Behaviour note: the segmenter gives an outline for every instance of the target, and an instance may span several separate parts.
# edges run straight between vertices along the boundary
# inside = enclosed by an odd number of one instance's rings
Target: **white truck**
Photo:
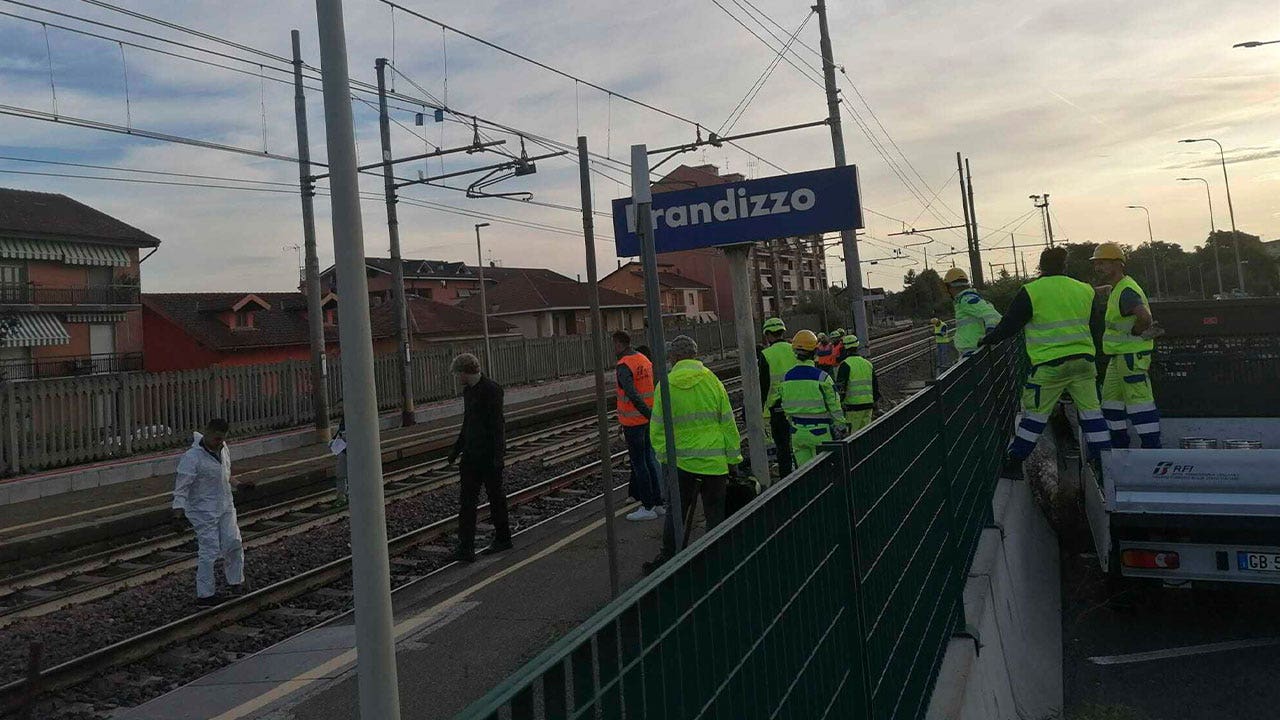
[[[1156,401],[1162,412],[1162,449],[1139,449],[1136,435],[1129,448],[1103,453],[1100,478],[1093,465],[1080,462],[1078,425],[1071,423],[1077,445],[1061,450],[1060,462],[1067,471],[1078,471],[1084,507],[1101,566],[1107,574],[1172,582],[1193,581],[1280,584],[1280,297],[1153,304],[1153,314],[1168,331],[1157,341],[1152,375]]]

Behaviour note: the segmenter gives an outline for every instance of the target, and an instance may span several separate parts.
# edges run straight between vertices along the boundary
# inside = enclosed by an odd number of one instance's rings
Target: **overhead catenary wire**
[[[815,13],[811,10],[794,32],[792,32],[783,48],[777,53],[728,116],[717,132],[720,135],[725,135],[736,125],[781,62],[786,52]]]

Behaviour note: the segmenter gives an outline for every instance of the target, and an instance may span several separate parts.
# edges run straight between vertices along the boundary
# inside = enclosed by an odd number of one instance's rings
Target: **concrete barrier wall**
[[[969,637],[954,637],[948,645],[926,717],[930,720],[1037,720],[1060,717],[1063,709],[1062,654],[1059,559],[1057,537],[1035,504],[1028,483],[1000,480],[993,499],[994,527],[984,530],[964,591],[964,607]]]

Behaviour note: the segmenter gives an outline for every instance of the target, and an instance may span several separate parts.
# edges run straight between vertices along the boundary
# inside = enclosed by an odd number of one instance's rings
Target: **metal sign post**
[[[331,205],[336,268],[339,291],[339,326],[350,476],[350,519],[360,718],[398,720],[400,716],[381,461],[379,417],[375,394],[374,361],[364,256],[357,161],[350,94],[347,50],[341,0],[316,0],[317,8],[328,159],[330,171]]]
[[[632,194],[636,237],[643,263],[647,319],[655,373],[661,400],[666,444],[665,456],[662,460],[666,477],[667,495],[667,508],[664,549],[677,552],[684,547],[685,531],[676,458],[676,449],[670,390],[668,380],[667,355],[661,311],[655,240],[652,219],[652,198],[650,186],[647,145],[639,144],[631,147]],[[615,199],[614,219],[616,228],[619,221],[618,203]],[[622,238],[615,233],[620,246]]]
[[[736,339],[739,350],[740,374],[743,392],[744,421],[747,429],[750,463],[753,476],[766,488],[770,483],[771,478],[766,451],[763,412],[763,402],[759,382],[759,369],[755,352],[756,342],[748,261],[751,245],[737,245],[722,248],[729,262],[733,294]]]
[[[604,370],[608,364],[604,327],[599,298],[590,177],[589,155],[586,136],[579,136],[577,141],[579,158],[581,197],[589,299],[591,308],[592,336],[595,358],[594,368],[601,477],[611,594],[616,598],[620,590],[613,490],[612,454],[608,422]]]

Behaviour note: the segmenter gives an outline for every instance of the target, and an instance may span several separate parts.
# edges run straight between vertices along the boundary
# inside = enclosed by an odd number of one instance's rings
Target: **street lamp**
[[[483,269],[483,260],[481,252],[481,246],[480,229],[491,224],[486,222],[475,224],[475,230],[477,246],[477,265],[480,289],[482,323],[486,355],[485,364],[491,376],[496,373],[492,365],[492,357],[488,324],[487,319],[487,310],[486,293]]]
[[[1280,43],[1280,40],[1272,40],[1270,41],[1249,41],[1238,43],[1233,45],[1233,48],[1252,48],[1267,45]]]
[[[1146,215],[1149,237],[1149,242],[1152,252],[1152,262],[1153,280],[1155,287],[1155,295],[1160,297],[1161,293],[1159,274],[1156,265],[1156,256],[1149,209],[1144,206],[1138,205],[1128,205],[1127,209],[1141,209]]]
[[[1220,142],[1212,138],[1199,138],[1197,139],[1181,139],[1179,143],[1213,142],[1218,146],[1223,173],[1230,217],[1237,269],[1239,286],[1241,293],[1245,292],[1243,265],[1241,261],[1239,240],[1236,227],[1225,158],[1225,153]]]
[[[1216,273],[1217,275],[1219,295],[1224,293],[1218,245],[1212,242],[1212,235],[1216,232],[1210,188],[1207,179],[1200,177],[1181,177],[1176,180],[1183,181],[1198,181],[1204,183],[1208,200],[1211,228],[1210,241],[1213,245]]]

